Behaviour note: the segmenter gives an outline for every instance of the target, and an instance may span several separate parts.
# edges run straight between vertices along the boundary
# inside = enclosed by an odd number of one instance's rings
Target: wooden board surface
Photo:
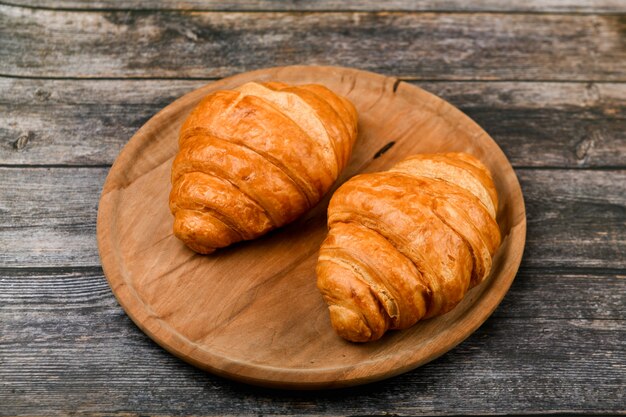
[[[626,72],[626,52],[623,47],[624,19],[614,15],[558,15],[474,13],[470,14],[423,13],[289,13],[261,12],[256,13],[168,12],[77,12],[36,10],[0,5],[0,37],[4,39],[0,52],[0,74],[24,77],[77,77],[82,78],[115,77],[217,78],[253,69],[292,64],[338,65],[358,68],[405,79],[560,80],[564,81],[583,80],[624,81]]]
[[[347,68],[298,66],[263,70],[231,77],[188,94],[171,104],[146,123],[123,149],[105,181],[98,213],[98,241],[103,267],[115,295],[135,323],[164,348],[192,364],[224,376],[259,385],[294,388],[325,388],[355,385],[383,379],[417,367],[441,355],[467,337],[491,314],[510,286],[521,260],[526,232],[526,216],[519,183],[504,154],[482,129],[458,110],[437,97],[392,78]],[[351,344],[338,337],[329,325],[326,307],[315,287],[315,267],[319,247],[326,234],[326,205],[329,197],[299,220],[260,239],[231,247],[209,256],[199,256],[188,249],[172,235],[172,218],[167,205],[171,162],[177,150],[178,131],[188,112],[209,92],[238,86],[250,80],[261,81],[272,80],[296,84],[320,83],[349,98],[359,111],[359,136],[349,164],[337,183],[341,183],[357,173],[381,171],[412,153],[463,151],[477,155],[492,171],[500,199],[498,219],[504,240],[495,258],[491,278],[467,294],[465,299],[450,313],[421,323],[404,332],[392,332],[375,343]]]

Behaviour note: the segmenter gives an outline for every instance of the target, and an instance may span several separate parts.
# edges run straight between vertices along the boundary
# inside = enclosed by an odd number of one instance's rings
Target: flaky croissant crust
[[[361,342],[379,339],[388,329],[403,329],[414,325],[418,320],[444,314],[456,306],[470,288],[480,283],[489,275],[493,256],[500,244],[501,237],[496,218],[498,203],[495,186],[488,169],[473,156],[462,153],[412,155],[387,171],[356,176],[341,186],[332,197],[328,210],[329,234],[321,247],[317,268],[318,287],[329,306],[331,323],[339,335],[351,341]]]
[[[179,151],[173,163],[171,179],[170,208],[175,217],[174,234],[192,249],[205,254],[238,241],[252,239],[294,220],[316,204],[329,189],[347,163],[357,134],[357,115],[352,103],[320,85],[307,85],[293,86],[279,82],[259,83],[251,82],[232,90],[218,91],[204,98],[190,114],[182,127],[179,138]]]

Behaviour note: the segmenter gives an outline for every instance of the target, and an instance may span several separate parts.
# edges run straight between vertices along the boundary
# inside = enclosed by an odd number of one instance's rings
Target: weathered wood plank
[[[180,96],[203,85],[208,81],[154,80],[114,80],[36,80],[0,78],[0,164],[66,164],[93,165],[112,164],[124,144],[145,122],[162,108]]]
[[[453,103],[476,121],[493,137],[507,155],[514,166],[591,167],[614,166],[626,166],[626,84],[542,83],[459,83],[442,82],[417,84]]]
[[[54,9],[131,10],[185,10],[208,11],[214,10],[243,11],[370,11],[375,10],[398,11],[495,11],[518,12],[559,12],[582,13],[616,13],[625,11],[626,7],[623,2],[615,0],[516,0],[503,2],[496,0],[476,0],[469,2],[461,0],[425,1],[401,0],[389,0],[382,3],[376,0],[365,0],[349,2],[336,0],[297,1],[269,0],[249,0],[233,2],[227,2],[215,0],[139,0],[121,3],[115,0],[58,0],[53,3],[43,0],[11,0],[1,3]]]
[[[187,12],[77,12],[38,10],[0,5],[0,74],[21,76],[68,77],[219,77],[256,68],[293,64],[322,64],[351,66],[409,79],[471,79],[624,80],[626,69],[626,49],[623,42],[625,20],[621,16],[516,14],[376,13],[347,12],[339,13],[281,13],[269,12],[247,13]]]
[[[548,170],[522,169],[517,171],[525,198],[528,221],[527,243],[523,263],[525,267],[550,267],[626,268],[626,170]],[[99,262],[95,236],[96,211],[100,193],[108,168],[43,168],[26,169],[0,168],[0,266],[98,266]]]
[[[530,413],[603,411],[623,412],[625,320],[610,318],[623,313],[623,303],[605,289],[610,285],[624,297],[623,278],[585,274],[575,277],[537,273],[520,274],[507,298],[507,302],[476,332],[458,347],[439,359],[417,370],[380,383],[340,391],[301,393],[258,389],[227,381],[202,372],[176,359],[158,347],[136,328],[124,314],[109,291],[99,269],[60,272],[2,271],[0,298],[0,359],[0,402],[3,414],[16,415],[101,414],[118,415],[129,412],[140,414],[339,414],[412,414],[512,413],[522,411]],[[596,309],[570,299],[571,292],[560,291],[560,286],[575,291],[589,291]],[[551,302],[563,305],[563,311],[543,305]],[[536,318],[534,307],[541,309]],[[541,318],[542,313],[555,318]],[[531,301],[536,296],[542,303]]]
[[[527,210],[527,241],[523,264],[527,266],[540,267],[554,266],[575,267],[623,268],[626,264],[626,171],[583,171],[557,170],[549,171],[519,170],[517,173],[520,180]]]
[[[494,314],[494,317],[503,318],[566,319],[626,320],[626,270],[611,270],[557,269],[523,268],[519,272],[511,288]],[[599,271],[607,275],[599,275]]]
[[[111,164],[127,140],[155,113],[178,97],[210,81],[204,80],[41,80],[0,78],[0,164],[45,164],[98,165]],[[446,99],[463,110],[485,128],[500,145],[515,166],[601,167],[606,166],[626,166],[626,84],[606,83],[464,82],[413,82],[418,85]]]
[[[54,266],[77,265],[99,265],[95,229],[99,195],[109,168],[97,169],[0,169],[0,250],[0,266]]]

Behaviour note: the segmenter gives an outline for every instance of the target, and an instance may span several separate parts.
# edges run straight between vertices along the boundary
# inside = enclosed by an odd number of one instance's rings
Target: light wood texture
[[[0,74],[24,77],[141,77],[195,78],[220,77],[257,68],[295,64],[338,65],[355,67],[405,79],[490,80],[583,80],[624,81],[626,72],[626,52],[623,47],[624,18],[612,15],[584,15],[401,13],[238,13],[76,12],[36,10],[0,5],[0,37],[4,40],[0,52]]]
[[[514,167],[626,167],[626,131],[623,127],[626,116],[626,84],[614,83],[476,82],[435,82],[413,81],[411,83],[443,98],[460,109],[485,128],[503,150]],[[206,84],[209,80],[41,80],[0,78],[0,165],[38,165],[51,163],[78,166],[108,165],[112,163],[124,144],[152,115],[180,96]]]
[[[503,2],[496,0],[446,0],[442,1],[436,0],[419,1],[409,0],[388,0],[382,4],[376,0],[343,1],[337,0],[296,1],[292,0],[251,0],[226,2],[219,0],[140,0],[132,2],[121,2],[117,0],[63,0],[52,2],[44,0],[11,0],[0,2],[4,4],[11,4],[37,8],[58,9],[99,10],[185,10],[256,11],[299,11],[303,10],[318,11],[366,11],[383,9],[389,11],[496,11],[519,12],[613,13],[626,11],[624,3],[618,0],[516,0]]]
[[[522,258],[526,221],[522,194],[516,177],[504,154],[481,128],[445,101],[396,79],[350,69],[326,67],[285,67],[246,73],[214,83],[182,97],[145,124],[123,149],[105,181],[98,213],[98,240],[103,267],[117,299],[138,326],[164,348],[189,362],[217,374],[260,385],[295,388],[337,387],[364,383],[392,376],[430,361],[462,341],[489,316],[509,288]],[[339,183],[358,172],[379,171],[408,155],[421,152],[466,151],[480,158],[493,173],[500,198],[498,217],[504,241],[495,258],[491,279],[471,291],[460,305],[447,315],[421,323],[407,331],[391,333],[376,343],[361,345],[349,344],[337,337],[330,327],[324,304],[315,288],[314,267],[319,246],[326,233],[325,212],[328,197],[302,219],[263,238],[224,249],[209,257],[192,253],[171,235],[172,220],[166,204],[172,156],[176,153],[178,128],[192,107],[211,90],[234,87],[250,80],[295,83],[320,83],[353,101],[359,113],[359,136],[351,160]]]

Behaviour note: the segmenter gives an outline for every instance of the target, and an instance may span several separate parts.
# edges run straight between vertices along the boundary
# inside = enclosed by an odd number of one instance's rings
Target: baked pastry
[[[498,203],[495,186],[487,168],[474,157],[464,153],[412,155],[387,171],[355,176],[340,187],[333,195],[328,210],[329,233],[321,247],[317,268],[317,285],[329,307],[332,326],[341,337],[356,342],[377,340],[389,329],[403,329],[414,325],[418,320],[444,314],[456,306],[470,288],[480,283],[489,275],[493,256],[500,243],[501,238],[496,218]]]
[[[182,126],[179,138],[179,151],[173,163],[171,176],[172,188],[169,199],[170,209],[174,216],[174,235],[196,252],[207,254],[238,241],[252,239],[292,221],[318,203],[347,164],[357,133],[357,114],[353,105],[346,99],[335,94],[324,86],[314,84],[295,86],[277,82],[261,83],[250,82],[232,90],[214,92],[202,100],[192,111]]]

